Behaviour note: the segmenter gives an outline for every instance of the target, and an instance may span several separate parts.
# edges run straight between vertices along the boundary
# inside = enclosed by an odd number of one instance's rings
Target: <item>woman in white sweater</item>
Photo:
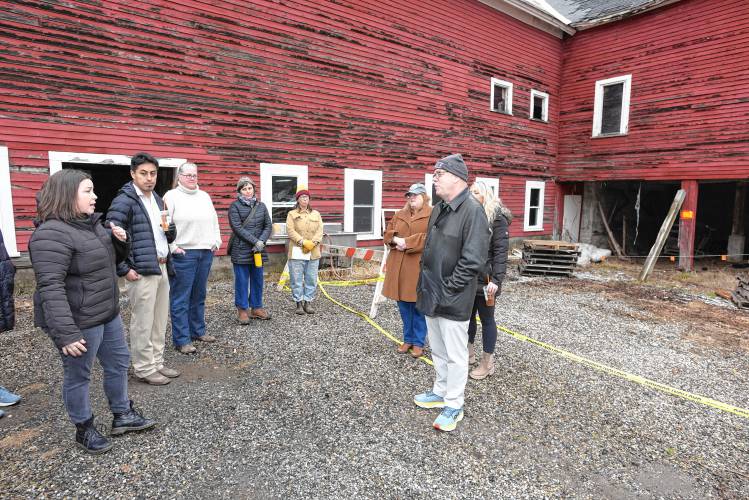
[[[177,169],[178,181],[176,188],[169,191],[163,197],[166,207],[177,230],[177,237],[171,245],[171,251],[175,275],[170,277],[170,308],[173,342],[176,349],[183,354],[190,354],[196,351],[191,341],[216,342],[216,337],[206,334],[205,315],[205,302],[208,276],[210,272],[213,256],[221,245],[221,237],[217,214],[210,197],[206,192],[199,189],[197,166],[192,163],[184,163]]]

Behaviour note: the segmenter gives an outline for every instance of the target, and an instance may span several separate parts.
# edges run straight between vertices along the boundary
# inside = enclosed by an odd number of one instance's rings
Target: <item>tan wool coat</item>
[[[399,252],[392,244],[386,263],[386,273],[383,288],[383,296],[397,301],[416,302],[416,290],[420,269],[420,261],[425,241],[429,219],[433,208],[427,205],[412,216],[408,207],[403,209],[396,213],[388,224],[383,238],[385,244],[391,245],[394,236],[405,238],[407,249]]]
[[[323,222],[320,213],[315,210],[306,210],[302,211],[295,208],[288,213],[286,222],[287,226],[287,231],[290,241],[288,252],[288,259],[291,259],[292,246],[298,246],[302,240],[310,240],[314,242],[315,246],[311,252],[311,260],[320,259],[321,255],[320,245],[323,235]]]

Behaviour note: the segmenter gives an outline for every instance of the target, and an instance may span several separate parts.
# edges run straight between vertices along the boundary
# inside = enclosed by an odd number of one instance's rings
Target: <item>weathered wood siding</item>
[[[749,178],[749,8],[747,0],[684,0],[675,4],[619,22],[580,32],[565,41],[564,54],[559,159],[557,173],[561,180],[645,179],[649,180],[712,179]],[[628,136],[592,139],[593,108],[595,81],[627,74],[633,75]]]
[[[342,222],[344,167],[383,170],[383,208],[402,206],[404,190],[445,154],[462,151],[474,175],[495,176],[507,173],[529,177],[549,176],[555,163],[562,41],[472,0],[437,0],[423,3],[401,0],[353,1],[169,1],[81,0],[36,2],[0,0],[0,143],[9,146],[19,248],[23,251],[30,233],[34,194],[48,175],[48,150],[129,155],[141,150],[165,157],[189,158],[201,167],[201,187],[211,193],[222,216],[233,195],[237,176],[246,173],[258,176],[260,162],[307,165],[316,206],[330,222]],[[490,77],[514,82],[514,117],[489,112]],[[549,124],[528,120],[530,88],[550,93]],[[522,214],[522,205],[510,207]]]

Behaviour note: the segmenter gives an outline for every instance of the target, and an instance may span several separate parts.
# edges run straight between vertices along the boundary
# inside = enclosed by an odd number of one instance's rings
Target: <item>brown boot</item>
[[[479,366],[470,372],[470,377],[476,380],[480,380],[484,379],[489,376],[493,375],[495,371],[494,359],[494,355],[483,351]]]
[[[474,344],[469,342],[468,344],[469,360],[468,359],[469,365],[476,363],[476,358],[475,353]]]
[[[250,322],[249,316],[247,310],[242,308],[237,308],[238,314],[238,320],[241,325],[248,325]]]
[[[304,301],[303,304],[303,310],[308,314],[313,314],[316,312],[312,309],[311,304],[311,303],[307,301]]]
[[[302,302],[296,302],[296,308],[295,313],[299,315],[304,315],[305,313]]]
[[[262,308],[255,308],[251,310],[250,318],[252,319],[269,320],[271,317],[271,315],[266,309]]]

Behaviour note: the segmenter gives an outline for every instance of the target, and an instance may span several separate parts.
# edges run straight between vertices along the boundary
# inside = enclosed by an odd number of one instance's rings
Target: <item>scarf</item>
[[[238,194],[238,198],[240,202],[247,206],[252,207],[256,202],[257,201],[255,195],[250,198],[248,198],[240,194]]]
[[[199,186],[198,188],[197,184],[195,189],[191,189],[187,188],[180,183],[178,181],[177,188],[177,189],[184,193],[192,195],[196,194],[199,190]]]

